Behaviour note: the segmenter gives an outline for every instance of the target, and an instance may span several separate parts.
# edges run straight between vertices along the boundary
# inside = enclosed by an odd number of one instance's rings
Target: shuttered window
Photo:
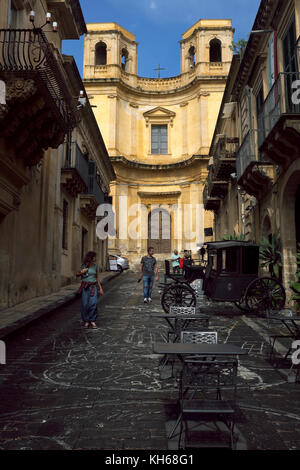
[[[151,128],[151,153],[154,154],[167,154],[168,152],[168,126],[166,125],[152,125]]]

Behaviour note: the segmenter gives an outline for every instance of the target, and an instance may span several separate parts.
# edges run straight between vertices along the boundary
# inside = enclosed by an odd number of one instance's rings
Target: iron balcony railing
[[[258,131],[251,128],[246,135],[237,153],[236,165],[237,177],[238,182],[249,167],[254,165],[255,163],[268,161],[264,159],[258,150]]]
[[[224,135],[225,136],[220,137],[216,146],[214,153],[214,162],[215,174],[217,178],[226,180],[229,178],[231,173],[235,172],[235,164],[236,156],[239,145],[239,138],[228,137]]]
[[[20,76],[26,78],[33,78],[38,77],[45,85],[55,104],[55,108],[58,112],[62,120],[62,124],[65,130],[70,130],[77,126],[80,119],[75,102],[68,88],[64,74],[65,74],[62,61],[58,52],[51,43],[49,43],[44,33],[41,29],[0,29],[0,78],[10,77],[13,72],[13,76]]]
[[[93,195],[97,201],[99,205],[104,203],[104,194],[101,188],[99,180],[97,176],[99,175],[95,176],[89,176],[88,181],[87,189],[83,192],[86,194]]]
[[[237,138],[233,138],[225,136],[221,137],[220,137],[216,146],[215,154],[214,158],[216,162],[220,159],[225,158],[235,158],[238,148],[239,143],[239,139]]]
[[[280,73],[277,79],[273,85],[264,103],[262,112],[258,117],[258,126],[259,130],[258,141],[258,146],[260,147],[266,138],[273,129],[279,120],[284,115],[300,115],[300,101],[299,97],[300,83],[300,74],[297,72],[283,72],[285,73]]]
[[[89,172],[88,159],[83,153],[76,142],[64,143],[64,159],[62,167],[63,170],[70,169],[76,169],[76,170],[87,187],[89,186]]]

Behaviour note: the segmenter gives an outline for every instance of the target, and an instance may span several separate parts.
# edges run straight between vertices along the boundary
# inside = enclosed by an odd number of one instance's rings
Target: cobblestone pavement
[[[7,351],[7,364],[0,366],[0,449],[115,449],[168,449],[166,426],[169,405],[177,402],[178,386],[175,378],[163,379],[158,369],[159,357],[153,354],[151,345],[154,340],[161,340],[167,329],[163,320],[150,318],[151,311],[161,311],[159,290],[155,285],[152,305],[143,305],[142,285],[136,283],[136,274],[126,273],[109,283],[99,306],[99,330],[84,330],[80,324],[79,299],[59,309],[6,339]],[[240,409],[237,422],[240,446],[249,449],[300,449],[300,405],[299,384],[288,383],[286,376],[268,362],[268,347],[266,339],[259,332],[262,327],[262,319],[244,317],[234,306],[215,304],[199,299],[204,312],[209,312],[211,319],[211,328],[218,331],[220,341],[235,343],[248,351],[248,355],[241,357],[239,371],[238,402]]]

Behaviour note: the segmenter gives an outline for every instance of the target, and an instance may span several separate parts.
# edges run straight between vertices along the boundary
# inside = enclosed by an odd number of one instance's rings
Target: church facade
[[[184,33],[180,42],[181,52],[181,75],[168,78],[149,78],[137,76],[137,43],[134,35],[116,23],[87,24],[84,55],[84,84],[116,174],[116,179],[111,185],[111,192],[116,232],[110,234],[108,244],[110,253],[121,253],[129,258],[132,267],[137,264],[149,245],[153,246],[158,259],[166,259],[176,248],[179,252],[190,249],[195,256],[200,245],[212,239],[213,213],[203,209],[203,189],[208,174],[207,169],[210,146],[232,59],[232,49],[233,29],[230,20],[200,20]]]

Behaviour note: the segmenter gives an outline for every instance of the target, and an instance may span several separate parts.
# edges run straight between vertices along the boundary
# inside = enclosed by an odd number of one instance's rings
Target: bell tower
[[[118,78],[122,71],[133,75],[137,75],[137,44],[134,35],[116,23],[92,23],[87,25],[88,32],[85,37],[84,50],[84,78]]]
[[[191,72],[195,72],[199,75],[203,75],[207,74],[214,75],[214,71],[218,73],[221,68],[223,73],[225,64],[230,66],[232,58],[232,43],[234,30],[231,25],[231,20],[205,20],[201,19],[184,33],[180,42],[181,48],[181,74]]]

